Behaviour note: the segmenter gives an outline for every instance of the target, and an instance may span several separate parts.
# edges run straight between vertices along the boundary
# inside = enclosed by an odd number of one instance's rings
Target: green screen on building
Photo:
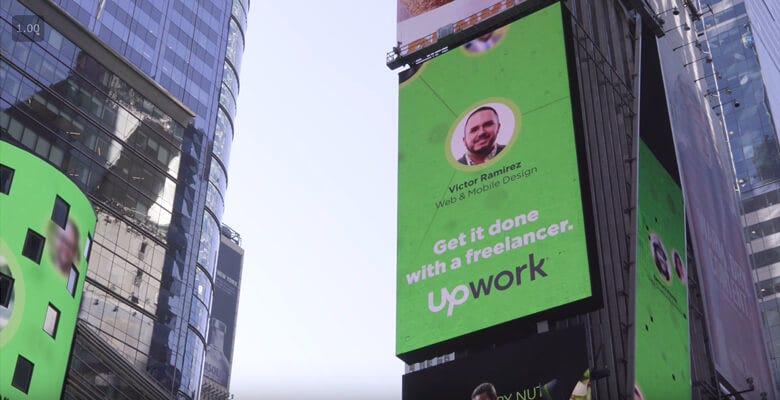
[[[8,189],[0,194],[0,277],[11,277],[3,282],[13,282],[2,288],[8,301],[0,304],[0,399],[55,399],[60,398],[73,337],[96,219],[92,206],[87,198],[67,176],[36,156],[0,140],[0,170],[13,172],[3,174],[3,187]]]
[[[594,292],[591,271],[593,252],[589,251],[587,217],[583,205],[583,182],[572,108],[562,7],[556,3],[425,63],[418,70],[401,72],[399,111],[397,322],[396,353],[400,355],[503,323],[590,300]]]
[[[637,245],[635,351],[635,398],[660,399],[682,399],[691,397],[688,321],[686,250],[684,208],[681,189],[645,144],[640,141],[639,166],[639,193]]]

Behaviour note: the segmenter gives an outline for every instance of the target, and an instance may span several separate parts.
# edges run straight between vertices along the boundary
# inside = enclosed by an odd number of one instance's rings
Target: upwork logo
[[[541,269],[544,264],[544,258],[536,265],[534,254],[530,253],[528,264],[515,267],[514,271],[510,270],[504,270],[494,275],[490,275],[487,279],[481,278],[476,282],[469,282],[468,285],[462,284],[454,287],[451,292],[446,286],[441,289],[441,294],[440,301],[436,305],[434,292],[429,292],[428,297],[428,307],[431,312],[436,313],[441,311],[446,307],[448,317],[452,315],[455,306],[463,304],[471,297],[478,299],[482,296],[489,296],[494,289],[502,292],[514,286],[519,286],[522,282],[521,278],[523,270],[528,270],[530,281],[534,281],[538,276],[547,277],[547,274]]]
[[[451,316],[454,308],[457,305],[463,304],[469,298],[469,292],[466,285],[458,285],[450,293],[446,287],[441,288],[441,301],[439,305],[434,305],[434,293],[429,291],[428,298],[428,307],[430,311],[435,313],[441,311],[448,303],[447,317]]]

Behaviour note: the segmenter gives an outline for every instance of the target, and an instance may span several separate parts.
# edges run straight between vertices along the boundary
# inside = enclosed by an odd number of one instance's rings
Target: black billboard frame
[[[530,388],[537,384],[540,386],[564,378],[560,375],[561,369],[570,371],[564,376],[580,378],[585,371],[589,370],[592,378],[596,376],[588,358],[587,327],[580,324],[512,341],[483,351],[471,353],[466,356],[428,368],[406,373],[402,377],[401,400],[417,400],[421,398],[433,400],[451,397],[451,386],[460,386],[460,389],[472,388],[479,382],[504,383],[509,380],[519,383],[527,379],[525,387]],[[541,368],[528,369],[523,367],[528,353],[541,364]],[[556,379],[540,381],[526,376],[535,374],[552,374]],[[541,353],[550,352],[558,356],[545,359]],[[496,370],[506,373],[498,376],[490,377]],[[508,363],[516,363],[514,370],[510,367],[506,369]],[[557,365],[560,369],[554,374],[550,373]],[[438,392],[446,386],[444,395]],[[463,391],[464,396],[468,396],[469,391]],[[511,396],[520,400],[523,396]],[[565,390],[567,399],[569,390]],[[558,388],[557,395],[562,394]],[[531,398],[527,391],[526,397]]]

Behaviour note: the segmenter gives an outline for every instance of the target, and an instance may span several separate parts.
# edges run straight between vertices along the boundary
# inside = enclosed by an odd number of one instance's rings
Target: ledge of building
[[[145,73],[139,69],[106,44],[62,9],[50,0],[18,0],[25,6],[70,40],[77,46],[98,61],[148,99],[182,126],[187,126],[196,114]]]

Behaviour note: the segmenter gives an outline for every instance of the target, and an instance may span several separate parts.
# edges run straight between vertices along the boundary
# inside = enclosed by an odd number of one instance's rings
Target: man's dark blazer
[[[466,160],[466,155],[464,152],[464,155],[456,161],[464,165],[468,165],[467,158]],[[496,146],[496,155],[497,155],[507,146],[503,145],[500,145],[500,144]]]

